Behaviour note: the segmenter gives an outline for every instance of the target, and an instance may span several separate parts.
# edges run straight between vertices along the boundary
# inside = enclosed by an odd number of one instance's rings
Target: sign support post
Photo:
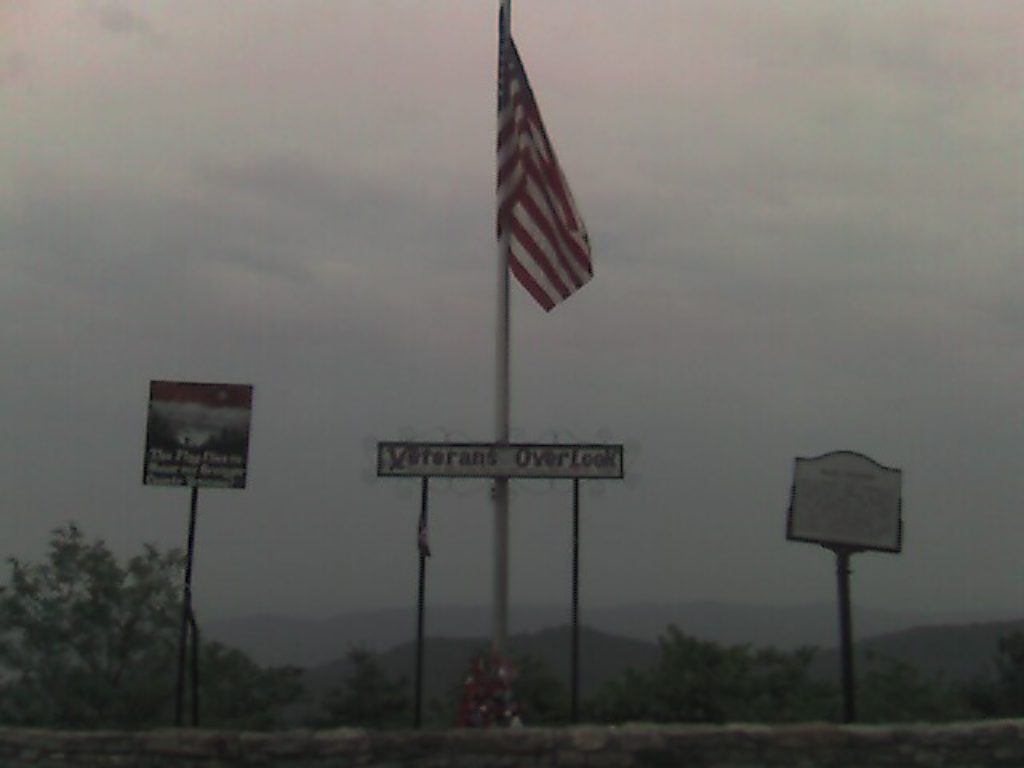
[[[414,726],[418,730],[422,724],[422,700],[423,686],[425,583],[426,559],[428,553],[425,539],[428,519],[428,488],[429,478],[424,476],[421,480],[421,506],[418,533],[419,566],[418,573],[416,656],[415,681]]]
[[[201,646],[200,634],[194,611],[191,611],[189,621],[192,638],[191,674],[192,698],[192,726],[197,728],[200,724],[200,652]]]
[[[183,710],[187,652],[191,637],[192,656],[192,726],[199,726],[199,713],[198,659],[199,655],[198,634],[192,606],[192,574],[198,501],[198,486],[192,485],[191,490],[190,515],[188,534],[186,564],[184,580],[182,616],[179,643],[175,719],[176,726],[181,727],[183,723]]]
[[[841,672],[843,695],[843,723],[856,723],[855,686],[850,588],[850,556],[859,550],[847,547],[836,546],[831,548],[836,555],[836,570],[838,593]]]

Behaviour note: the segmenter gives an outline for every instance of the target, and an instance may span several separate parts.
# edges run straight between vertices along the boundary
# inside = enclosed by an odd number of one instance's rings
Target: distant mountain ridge
[[[999,639],[1014,632],[1024,632],[1024,618],[1020,620],[962,624],[940,624],[916,627],[863,639],[855,645],[855,666],[859,667],[866,663],[869,654],[896,659],[913,665],[926,676],[939,675],[950,681],[963,682],[993,674]],[[838,674],[839,658],[836,649],[828,648],[817,655],[813,668],[816,673],[824,675]]]
[[[634,604],[615,606],[581,607],[581,623],[598,631],[652,644],[671,623],[694,637],[726,644],[747,644],[791,649],[800,646],[827,648],[837,645],[837,613],[834,605],[760,606],[704,601],[675,604]],[[245,651],[261,663],[315,667],[342,658],[354,646],[382,652],[415,639],[415,608],[387,609],[355,612],[322,619],[311,619],[268,615],[202,622],[205,635]],[[426,635],[433,638],[486,638],[490,635],[492,613],[488,606],[427,606]],[[935,617],[855,608],[854,627],[858,638],[896,633],[917,626],[937,623]],[[520,605],[511,607],[509,624],[512,634],[534,633],[568,624],[569,606],[545,605]]]

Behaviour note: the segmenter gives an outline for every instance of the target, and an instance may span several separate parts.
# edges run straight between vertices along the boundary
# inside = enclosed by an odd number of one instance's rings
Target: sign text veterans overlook
[[[400,442],[379,442],[377,450],[377,476],[513,478],[623,479],[623,446],[618,444],[455,443]]]

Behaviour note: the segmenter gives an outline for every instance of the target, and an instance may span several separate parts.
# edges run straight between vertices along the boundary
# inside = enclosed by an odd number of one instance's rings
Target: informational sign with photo
[[[899,552],[902,546],[901,493],[902,472],[898,469],[886,467],[861,454],[848,451],[837,451],[812,459],[797,458],[787,528],[787,539],[864,549]]]
[[[253,388],[249,385],[159,381],[151,381],[143,477],[143,484],[227,488],[245,488]]]

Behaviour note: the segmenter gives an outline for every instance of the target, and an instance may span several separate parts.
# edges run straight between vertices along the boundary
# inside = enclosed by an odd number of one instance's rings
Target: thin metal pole
[[[183,710],[185,681],[186,651],[188,643],[189,629],[189,623],[192,611],[192,600],[191,585],[198,500],[198,486],[191,487],[190,517],[188,535],[187,553],[179,647],[175,718],[176,726],[181,727],[183,723]]]
[[[194,611],[190,609],[189,620],[191,632],[191,655],[192,665],[191,669],[192,715],[192,727],[199,727],[200,723],[200,660],[201,646],[200,635]]]
[[[508,251],[510,239],[508,226],[499,228],[498,247],[498,281],[496,357],[496,439],[497,444],[508,444],[510,432],[510,324]],[[507,478],[496,478],[493,487],[494,519],[494,605],[492,652],[500,656],[505,648],[508,632],[509,538],[509,499]],[[505,61],[511,32],[511,0],[502,0],[499,18],[499,61]]]
[[[495,509],[494,530],[494,606],[492,648],[493,653],[502,656],[507,643],[508,629],[509,556],[509,511],[508,482],[507,478],[496,478],[494,485],[494,503]]]
[[[572,566],[571,668],[571,723],[578,723],[579,683],[579,625],[578,621],[579,545],[579,479],[573,477]]]
[[[428,515],[428,477],[423,476],[421,486],[421,501],[420,518],[418,531],[419,539],[419,564],[417,614],[416,656],[415,683],[414,726],[417,730],[422,727],[422,706],[424,651],[424,624],[426,551],[422,537],[427,529]]]
[[[839,611],[843,699],[843,722],[848,723],[856,722],[855,693],[852,627],[850,597],[850,570],[849,563],[851,552],[848,548],[838,547],[834,550],[836,555],[836,568],[839,604]]]

